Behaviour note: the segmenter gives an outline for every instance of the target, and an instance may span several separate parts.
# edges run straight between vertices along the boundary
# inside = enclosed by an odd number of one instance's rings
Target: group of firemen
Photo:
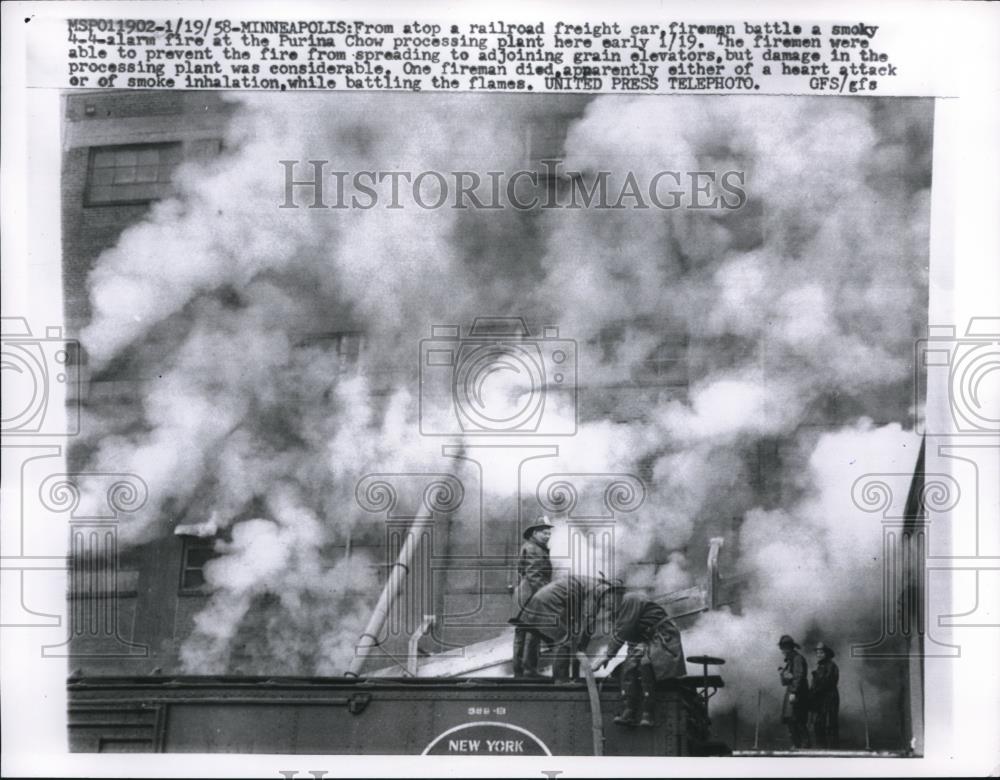
[[[820,641],[814,646],[818,664],[812,674],[812,685],[809,684],[809,674],[807,661],[798,651],[800,647],[790,635],[784,635],[779,639],[778,646],[784,657],[784,664],[778,669],[780,681],[785,690],[782,711],[782,720],[788,727],[792,743],[795,748],[810,746],[810,725],[816,748],[837,748],[839,740],[839,669],[833,659],[835,655],[834,650]]]
[[[603,656],[592,663],[593,672],[609,664],[627,644],[627,655],[619,671],[622,708],[613,721],[622,726],[654,727],[655,723],[654,693],[657,681],[686,675],[686,664],[679,629],[661,605],[637,592],[628,592],[622,582],[571,574],[554,580],[548,545],[554,527],[544,515],[525,529],[517,567],[518,581],[514,589],[513,614],[509,622],[515,626],[513,649],[513,673],[515,677],[543,677],[538,668],[541,642],[551,647],[552,677],[557,684],[575,678],[577,652],[585,652],[596,629],[597,616],[603,611],[609,613],[613,621],[612,637]],[[817,747],[837,747],[838,673],[833,651],[821,643],[816,648],[818,663],[810,689],[807,664],[792,637],[784,635],[778,643],[786,661],[779,674],[785,693],[782,715],[796,749],[808,745],[811,722]]]

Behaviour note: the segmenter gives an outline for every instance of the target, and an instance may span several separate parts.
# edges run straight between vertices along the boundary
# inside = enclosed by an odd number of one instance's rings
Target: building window
[[[686,386],[688,381],[688,339],[684,335],[672,337],[663,341],[649,354],[643,362],[641,370],[641,378],[646,381],[662,383],[666,385]]]
[[[337,353],[343,368],[348,368],[356,366],[359,360],[362,348],[362,342],[363,336],[361,332],[350,331],[336,334],[335,339]]]
[[[364,340],[363,333],[359,331],[336,331],[324,333],[316,333],[307,335],[299,342],[298,347],[316,347],[334,352],[337,356],[340,370],[346,372],[356,370],[364,347]]]
[[[146,202],[168,196],[173,192],[172,178],[183,157],[181,143],[158,143],[151,144],[116,146],[91,148],[90,153],[85,201],[87,205],[95,205]]]
[[[180,585],[180,593],[196,593],[203,592],[206,581],[204,574],[204,567],[208,561],[216,557],[214,538],[182,537],[183,543]]]

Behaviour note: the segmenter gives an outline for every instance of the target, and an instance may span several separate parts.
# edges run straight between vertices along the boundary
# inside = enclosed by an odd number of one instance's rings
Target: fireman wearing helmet
[[[635,592],[626,592],[622,586],[616,586],[610,592],[607,607],[615,620],[612,639],[603,658],[593,665],[594,672],[608,664],[624,644],[628,643],[628,653],[620,671],[622,710],[613,720],[620,725],[637,725],[652,728],[655,724],[655,684],[659,680],[681,677],[687,672],[679,629],[660,604]]]
[[[521,548],[517,566],[519,581],[514,590],[514,603],[515,613],[519,614],[534,594],[552,580],[552,567],[548,546],[553,526],[544,515],[522,532],[524,542]],[[515,677],[540,677],[538,666],[540,640],[538,634],[516,626],[514,635],[513,652],[513,673]]]

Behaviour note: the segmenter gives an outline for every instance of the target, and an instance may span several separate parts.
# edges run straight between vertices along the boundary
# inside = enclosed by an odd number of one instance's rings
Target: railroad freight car
[[[192,752],[340,754],[574,755],[684,756],[724,753],[725,749],[710,739],[705,699],[699,689],[722,687],[720,677],[692,677],[660,683],[656,696],[656,727],[650,728],[623,727],[612,723],[620,705],[617,685],[610,680],[592,690],[583,681],[556,685],[550,680],[467,678],[351,678],[153,677],[94,677],[69,680],[70,749],[76,752]]]

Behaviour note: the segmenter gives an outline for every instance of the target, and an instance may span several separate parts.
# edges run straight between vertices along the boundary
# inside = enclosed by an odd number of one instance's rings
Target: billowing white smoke
[[[905,101],[880,106],[854,101],[640,98],[597,100],[569,134],[567,168],[640,171],[744,170],[751,207],[733,212],[682,211],[666,217],[655,210],[579,211],[553,215],[545,295],[558,302],[581,339],[624,320],[617,353],[598,373],[626,374],[677,322],[692,338],[689,402],[662,402],[632,434],[634,463],[652,458],[652,501],[619,539],[636,547],[622,551],[625,571],[657,541],[662,552],[697,540],[688,553],[703,559],[707,537],[729,530],[729,518],[743,518],[739,549],[724,556],[730,568],[751,576],[738,615],[725,610],[702,617],[685,640],[689,652],[724,656],[729,690],[715,702],[752,720],[757,689],[765,691],[764,718],[779,709],[777,638],[783,633],[826,642],[840,650],[845,713],[859,721],[858,678],[867,675],[870,696],[895,687],[897,680],[844,657],[850,645],[880,637],[882,556],[880,517],[860,511],[850,500],[853,480],[866,473],[913,471],[919,441],[909,430],[913,340],[921,330],[925,312],[929,188],[929,104]],[[647,575],[634,582],[655,588],[688,585],[701,564],[675,554],[650,583]],[[751,467],[762,444],[776,448],[762,485],[752,486]]]
[[[844,642],[879,611],[877,522],[854,511],[842,477],[858,468],[879,470],[884,455],[906,470],[899,447],[916,456],[908,424],[911,343],[925,317],[930,103],[771,98],[597,98],[568,132],[564,167],[647,181],[658,171],[746,171],[747,207],[739,210],[579,209],[541,212],[398,209],[278,209],[284,197],[281,160],[331,160],[328,170],[515,170],[525,165],[524,129],[546,100],[490,96],[330,95],[293,98],[262,95],[243,98],[225,154],[211,169],[187,169],[182,200],[163,203],[101,258],[90,282],[95,316],[83,339],[96,367],[128,351],[152,369],[138,427],[103,418],[92,465],[142,474],[154,500],[126,533],[133,542],[170,532],[171,524],[215,513],[233,526],[232,540],[206,572],[215,594],[183,651],[187,670],[223,670],[240,623],[256,597],[278,597],[287,617],[257,649],[258,667],[281,672],[284,658],[299,655],[295,670],[342,670],[377,587],[362,555],[347,563],[328,551],[364,529],[353,491],[358,478],[369,472],[444,471],[439,444],[418,435],[415,375],[419,343],[435,324],[468,324],[477,316],[518,316],[560,324],[562,336],[578,340],[582,392],[631,377],[666,336],[689,333],[686,399],[588,391],[597,402],[577,437],[562,441],[551,470],[651,473],[642,510],[621,520],[618,572],[658,592],[686,586],[700,573],[708,538],[744,518],[738,557],[727,565],[751,574],[754,583],[740,616],[718,613],[703,619],[688,640],[689,650],[761,658],[767,673],[741,663],[726,670],[748,690],[770,685],[777,634],[810,632]],[[366,334],[360,376],[329,346],[303,336],[347,329]],[[780,453],[762,484],[753,463],[765,444]],[[652,556],[664,564],[653,572],[628,567]],[[400,377],[383,393],[386,370]],[[389,181],[377,187],[388,203]]]
[[[873,704],[880,695],[900,695],[898,680],[890,665],[877,661],[868,666],[851,657],[851,647],[874,643],[882,637],[883,579],[882,517],[850,502],[855,481],[867,474],[901,474],[896,486],[905,486],[905,475],[914,467],[920,437],[894,423],[877,429],[866,419],[836,432],[822,435],[811,451],[797,459],[801,485],[809,491],[799,500],[775,510],[754,509],[748,513],[742,531],[738,562],[751,576],[751,586],[741,600],[738,615],[726,609],[707,614],[684,636],[688,654],[706,653],[726,658],[727,666],[721,670],[729,685],[714,703],[720,708],[736,707],[746,721],[754,719],[758,691],[762,692],[764,728],[777,717],[782,694],[776,670],[782,663],[777,641],[782,634],[790,634],[807,648],[803,651],[813,666],[809,643],[820,640],[837,650],[841,674],[840,695],[844,721],[857,727],[864,718],[859,684],[866,685],[871,719],[876,726],[882,717],[892,723],[898,698],[881,711]],[[906,491],[896,492],[886,515],[901,517]]]

